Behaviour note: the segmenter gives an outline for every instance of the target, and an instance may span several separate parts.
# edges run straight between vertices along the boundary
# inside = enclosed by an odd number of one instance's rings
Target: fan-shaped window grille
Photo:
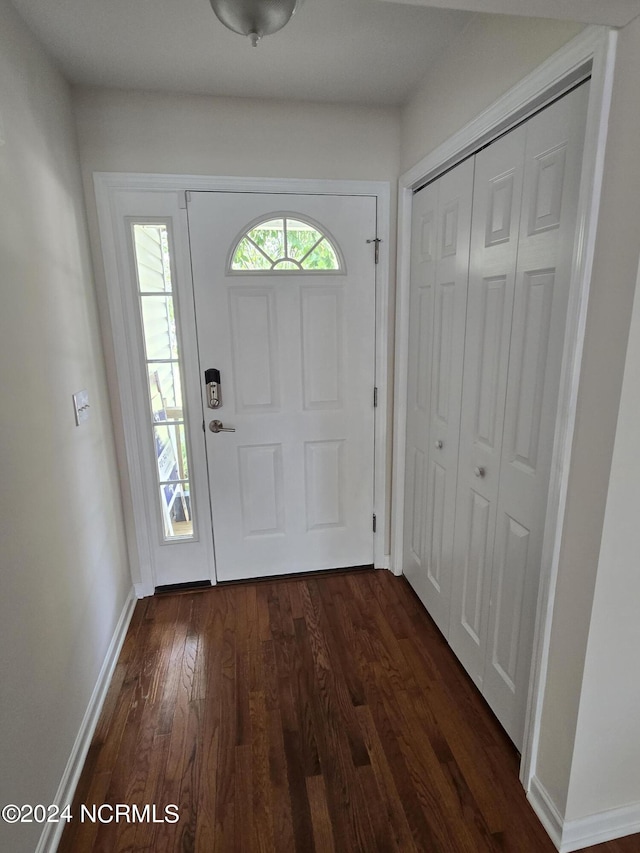
[[[287,216],[283,216],[263,221],[254,225],[239,239],[231,256],[231,271],[244,272],[315,272],[338,271],[342,269],[339,253],[330,238],[320,230],[317,224]]]

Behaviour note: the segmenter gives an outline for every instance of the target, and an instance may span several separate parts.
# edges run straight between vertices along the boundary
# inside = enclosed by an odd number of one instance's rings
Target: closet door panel
[[[522,746],[547,499],[557,416],[557,406],[575,230],[588,92],[586,84],[526,122],[525,170],[506,399],[497,514],[495,564],[490,593],[489,630],[490,640],[484,677],[484,695],[517,746]]]
[[[453,560],[453,545],[465,333],[474,162],[471,158],[438,180],[437,255],[435,285],[430,426],[426,532],[429,557],[427,565],[428,610],[445,637],[449,632],[450,604]]]
[[[492,567],[506,390],[523,176],[525,132],[521,127],[476,155],[462,404],[451,610],[450,643],[476,684],[481,688],[487,644],[488,606]]]
[[[405,573],[440,629],[448,635],[460,413],[467,291],[473,171],[473,160],[468,160],[414,196],[411,288],[410,363],[415,357],[418,362],[410,367],[407,455],[405,534]],[[427,221],[429,233],[429,251],[420,250]],[[420,539],[420,554],[416,555],[414,544]],[[407,523],[411,524],[414,534],[410,538]],[[421,313],[421,293],[425,307]]]

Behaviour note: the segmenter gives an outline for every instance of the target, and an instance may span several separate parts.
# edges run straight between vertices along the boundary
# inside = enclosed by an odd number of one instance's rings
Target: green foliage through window
[[[255,226],[242,237],[234,250],[231,265],[232,271],[294,271],[323,271],[340,270],[340,265],[337,253],[329,239],[311,224],[300,220],[283,217],[266,221]]]

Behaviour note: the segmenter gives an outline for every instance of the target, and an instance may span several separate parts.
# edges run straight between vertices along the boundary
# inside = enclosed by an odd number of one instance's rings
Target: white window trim
[[[384,545],[390,509],[387,499],[387,415],[389,394],[387,385],[390,326],[389,299],[390,261],[390,211],[391,189],[389,182],[287,179],[98,172],[93,175],[106,285],[106,293],[109,316],[102,318],[104,336],[113,343],[112,355],[117,379],[117,389],[112,392],[117,431],[124,443],[124,457],[119,466],[125,507],[132,509],[125,516],[132,573],[136,594],[141,597],[153,594],[156,585],[155,561],[157,548],[154,532],[157,525],[141,458],[140,426],[135,415],[135,401],[141,392],[131,370],[134,349],[127,332],[125,295],[123,291],[126,274],[121,267],[125,259],[119,257],[117,233],[127,197],[132,193],[149,193],[149,199],[160,194],[172,196],[172,217],[182,219],[174,224],[177,241],[179,223],[186,235],[186,193],[194,191],[245,192],[289,194],[307,194],[374,196],[377,201],[377,233],[370,238],[379,238],[379,262],[376,268],[375,382],[377,389],[377,407],[374,411],[375,446],[374,451],[374,511],[377,522],[377,532],[374,537],[374,564],[376,568],[389,568],[389,558]],[[193,411],[190,417],[199,421],[199,412]],[[215,584],[215,572],[210,579]]]
[[[540,733],[543,692],[547,669],[553,606],[566,501],[586,319],[602,180],[609,111],[611,103],[617,32],[604,27],[591,26],[586,29],[442,145],[401,176],[399,183],[398,254],[396,301],[396,330],[393,474],[392,485],[391,567],[395,574],[402,574],[409,330],[409,278],[412,198],[414,190],[446,170],[589,76],[591,80],[573,260],[549,495],[546,518],[532,663],[520,778],[538,815],[552,837],[557,838],[562,829],[550,821],[544,804],[535,797],[535,765]]]

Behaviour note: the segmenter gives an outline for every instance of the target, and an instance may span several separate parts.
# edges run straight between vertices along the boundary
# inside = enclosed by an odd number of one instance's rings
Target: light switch
[[[75,411],[76,425],[79,426],[84,422],[88,420],[90,407],[88,395],[88,390],[83,390],[73,394],[74,409]]]

